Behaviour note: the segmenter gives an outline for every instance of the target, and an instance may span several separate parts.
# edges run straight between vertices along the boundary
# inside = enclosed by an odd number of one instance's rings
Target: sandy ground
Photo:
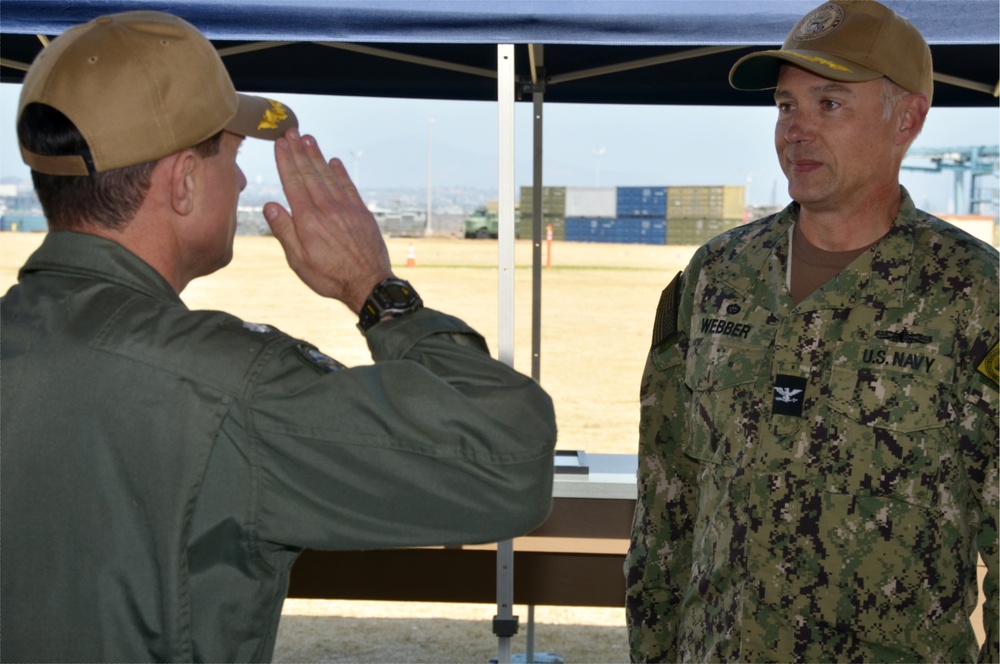
[[[635,454],[638,417],[638,385],[660,291],[689,259],[694,247],[565,243],[552,243],[551,266],[543,270],[540,382],[554,398],[559,429],[559,448],[584,450],[590,453]],[[489,624],[497,608],[490,605],[288,600],[285,608],[274,659],[280,662],[486,662],[498,652]],[[309,341],[349,366],[371,362],[363,339],[355,327],[356,317],[339,303],[320,299],[293,277],[274,238],[238,237],[233,262],[227,269],[191,284],[182,296],[190,308],[224,309],[252,322],[268,323]],[[498,245],[495,240],[423,239],[389,239],[389,251],[398,275],[411,281],[429,306],[460,316],[485,335],[496,357],[498,346]],[[567,662],[626,662],[623,609],[560,607],[535,607],[534,651],[557,654]],[[515,246],[514,367],[525,373],[531,373],[531,243],[519,240]],[[42,234],[0,234],[0,293],[7,291],[28,254],[42,241]],[[515,606],[522,628],[511,644],[514,653],[526,652],[528,607]],[[416,266],[405,266],[411,248]]]
[[[689,260],[693,247],[565,243],[552,245],[551,267],[543,270],[540,382],[552,396],[556,405],[560,449],[581,449],[591,453],[635,453],[638,418],[638,387],[660,291]],[[224,309],[248,321],[271,324],[294,336],[308,340],[329,355],[350,366],[371,362],[368,350],[355,325],[357,317],[340,303],[320,298],[301,283],[288,268],[276,240],[265,237],[237,237],[233,262],[226,269],[192,283],[181,295],[190,308]],[[413,283],[428,306],[462,317],[486,337],[495,357],[499,352],[497,240],[425,239],[389,239],[389,249],[397,274]],[[514,366],[525,374],[531,374],[531,246],[529,241],[517,241],[515,249]],[[15,282],[18,268],[43,238],[43,234],[0,234],[0,293]],[[412,244],[416,267],[406,267],[408,249]]]
[[[275,652],[275,662],[390,662],[484,664],[498,654],[498,641],[491,631],[491,621],[496,612],[496,606],[479,604],[448,604],[305,600],[287,600]],[[557,656],[566,662],[628,663],[623,609],[535,606],[534,627],[534,652]],[[526,654],[528,606],[514,605],[514,614],[519,616],[520,632],[511,640],[511,653]]]

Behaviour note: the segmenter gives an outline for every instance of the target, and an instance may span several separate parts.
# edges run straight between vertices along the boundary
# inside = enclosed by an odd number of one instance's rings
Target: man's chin
[[[231,246],[225,255],[219,257],[219,259],[212,264],[207,266],[203,273],[198,278],[208,276],[228,266],[233,261],[234,254]]]

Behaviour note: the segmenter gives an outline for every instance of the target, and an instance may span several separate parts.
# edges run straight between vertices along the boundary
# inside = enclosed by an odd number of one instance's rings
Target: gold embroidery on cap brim
[[[824,65],[831,69],[848,73],[852,73],[852,70],[844,66],[820,57],[805,55],[789,51],[787,54],[806,61]]]
[[[258,130],[269,129],[277,129],[280,122],[287,119],[288,115],[283,105],[279,102],[268,99],[272,108],[265,111],[263,116],[257,127]]]

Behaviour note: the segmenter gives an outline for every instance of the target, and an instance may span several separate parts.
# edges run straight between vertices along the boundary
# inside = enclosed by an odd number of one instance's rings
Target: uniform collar
[[[724,247],[724,255],[717,257],[718,267],[717,278],[738,292],[744,293],[755,303],[779,316],[786,316],[794,305],[784,283],[785,268],[788,258],[788,230],[797,217],[798,206],[793,203],[777,214],[754,222],[733,242]]]
[[[901,201],[900,208],[887,234],[870,249],[861,255],[837,276],[799,304],[798,310],[803,311],[860,306],[876,308],[893,308],[901,306],[915,248],[915,227],[913,223],[917,215],[917,211],[906,189],[901,187]]]
[[[181,303],[180,299],[169,284],[154,268],[118,243],[91,234],[68,231],[52,231],[47,234],[42,244],[28,259],[19,272],[18,279],[22,280],[31,273],[50,272],[86,277],[117,284],[157,299]]]
[[[878,308],[893,308],[901,304],[915,246],[915,228],[913,222],[919,214],[906,189],[901,186],[901,206],[888,233],[868,251],[859,257],[836,277],[795,307],[785,283],[789,252],[789,228],[798,220],[799,206],[794,202],[773,216],[755,223],[756,228],[743,234],[735,244],[726,247],[728,255],[722,258],[724,265],[719,277],[736,290],[748,294],[761,306],[783,318],[793,311],[801,312],[835,308],[849,308],[860,304]]]

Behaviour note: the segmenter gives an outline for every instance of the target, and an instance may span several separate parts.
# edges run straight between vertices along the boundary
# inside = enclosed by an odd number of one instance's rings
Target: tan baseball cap
[[[35,171],[53,175],[87,175],[156,160],[196,145],[224,129],[240,135],[275,140],[298,122],[291,109],[273,100],[237,93],[221,59],[212,44],[191,24],[175,16],[155,11],[135,11],[104,16],[71,28],[50,43],[35,59],[23,82],[18,111],[18,119],[26,105],[36,102],[47,104],[66,115],[81,132],[89,147],[89,155],[49,156],[32,153],[21,146],[22,160]]]
[[[825,78],[845,82],[864,82],[885,76],[909,92],[926,94],[929,103],[933,92],[933,70],[930,49],[920,32],[907,20],[874,0],[837,0],[822,5],[808,13],[792,28],[780,50],[768,50],[750,54],[738,60],[731,70],[729,80],[733,88],[745,90],[764,90],[776,87],[780,65],[785,61]]]

